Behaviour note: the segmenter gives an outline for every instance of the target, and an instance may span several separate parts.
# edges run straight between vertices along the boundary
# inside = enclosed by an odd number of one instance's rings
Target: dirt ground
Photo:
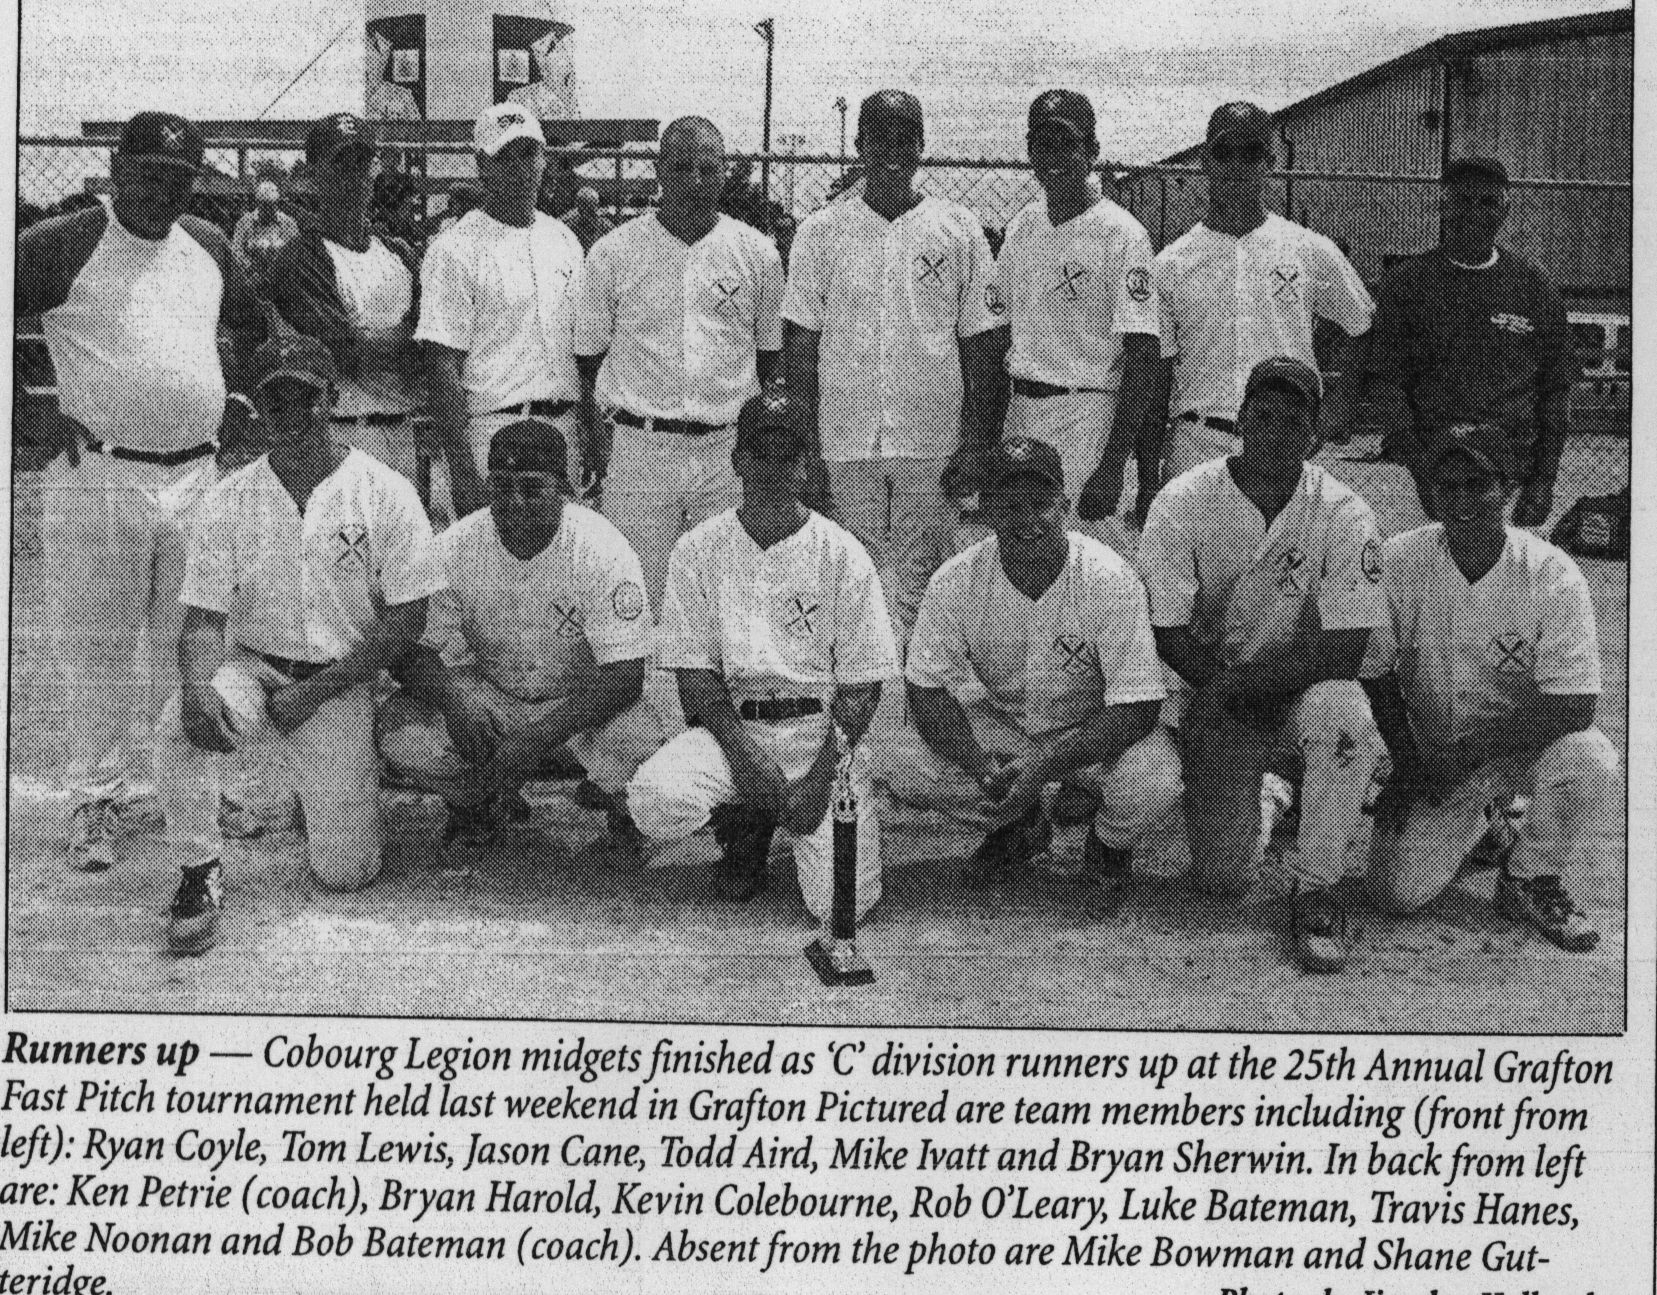
[[[1624,1023],[1626,848],[1620,820],[1600,874],[1576,879],[1573,890],[1603,934],[1592,954],[1568,955],[1491,911],[1492,873],[1462,880],[1424,914],[1400,921],[1379,916],[1352,887],[1353,961],[1343,976],[1307,977],[1286,958],[1282,901],[1266,895],[1242,904],[1205,901],[1175,877],[1182,851],[1172,827],[1149,846],[1140,885],[1118,917],[1100,924],[1084,920],[1069,882],[1045,871],[998,895],[964,892],[956,878],[973,838],[941,816],[889,803],[882,808],[886,894],[859,936],[878,979],[869,987],[823,989],[801,953],[814,934],[784,850],[773,855],[771,889],[745,908],[719,904],[710,891],[711,840],[702,837],[646,862],[610,843],[601,817],[572,806],[568,784],[534,786],[535,822],[513,833],[466,878],[443,870],[432,846],[442,818],[437,802],[404,793],[388,794],[386,875],[360,894],[330,895],[310,883],[296,837],[275,837],[228,859],[226,911],[220,946],[197,960],[161,953],[164,911],[176,880],[155,837],[130,839],[116,870],[98,877],[65,872],[57,843],[64,803],[54,783],[63,743],[61,708],[42,633],[37,494],[33,476],[19,476],[13,510],[7,1003],[12,1010],[303,1013],[525,1018],[1203,1030],[1618,1032]],[[1599,723],[1626,751],[1627,565],[1583,562],[1596,596],[1606,676]],[[1384,531],[1413,524],[1401,474],[1387,466],[1332,462],[1376,505]],[[1555,516],[1578,494],[1604,491],[1605,455],[1627,455],[1625,440],[1568,459]],[[1060,864],[1079,849],[1079,829],[1057,843]]]

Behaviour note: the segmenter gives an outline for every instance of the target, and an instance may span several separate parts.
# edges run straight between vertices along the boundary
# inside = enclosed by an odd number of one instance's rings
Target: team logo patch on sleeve
[[[993,315],[998,317],[1007,314],[1007,308],[1004,298],[995,284],[990,284],[985,287],[984,294],[985,308]]]
[[[1380,583],[1382,571],[1379,555],[1379,546],[1377,541],[1371,540],[1364,545],[1361,555],[1361,566],[1364,576],[1372,583]]]
[[[635,621],[642,615],[644,608],[644,594],[640,585],[632,581],[625,581],[615,586],[611,596],[612,608],[618,619],[627,622]]]
[[[1129,298],[1135,302],[1142,303],[1150,298],[1149,272],[1144,267],[1135,267],[1128,271],[1126,277],[1126,291]]]

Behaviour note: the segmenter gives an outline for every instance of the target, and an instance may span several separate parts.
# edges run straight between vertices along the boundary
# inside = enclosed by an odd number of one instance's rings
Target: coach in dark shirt
[[[1381,283],[1368,361],[1372,400],[1388,425],[1403,430],[1393,445],[1421,486],[1422,449],[1450,424],[1492,422],[1505,430],[1521,479],[1513,520],[1519,526],[1541,525],[1550,514],[1555,476],[1569,430],[1569,396],[1580,371],[1559,292],[1537,267],[1494,241],[1510,209],[1509,177],[1501,162],[1468,157],[1447,165],[1442,177],[1440,246],[1395,267]],[[1431,512],[1425,489],[1422,504]]]

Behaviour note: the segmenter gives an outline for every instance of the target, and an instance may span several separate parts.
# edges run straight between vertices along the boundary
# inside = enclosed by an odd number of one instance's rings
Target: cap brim
[[[319,390],[326,390],[331,384],[328,379],[307,370],[282,368],[263,375],[254,385],[255,392],[278,378],[289,378],[303,383]]]
[[[164,153],[125,153],[117,155],[128,161],[167,165],[199,175],[205,168],[205,163],[193,163],[174,154]]]
[[[1066,118],[1054,117],[1044,117],[1030,122],[1027,134],[1032,137],[1051,132],[1061,132],[1079,140],[1087,138],[1088,133],[1081,124]]]
[[[1055,479],[1048,473],[1034,467],[1022,467],[1014,471],[1006,472],[986,482],[983,494],[992,494],[1015,482],[1023,480],[1036,480],[1056,493],[1063,494],[1064,482]]]

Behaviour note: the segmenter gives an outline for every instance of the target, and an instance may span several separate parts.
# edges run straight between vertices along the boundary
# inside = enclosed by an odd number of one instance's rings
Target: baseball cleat
[[[776,825],[751,815],[742,806],[720,806],[713,814],[713,833],[723,852],[715,867],[715,887],[725,902],[740,904],[748,902],[768,886],[768,854]]]
[[[1301,968],[1309,973],[1328,974],[1344,970],[1350,955],[1346,908],[1328,887],[1318,886],[1303,890],[1298,887],[1291,896],[1291,931],[1294,955]]]
[[[264,806],[256,806],[245,804],[228,795],[221,795],[218,820],[221,837],[226,840],[244,841],[286,831],[301,831],[303,827],[302,811],[296,798]]]
[[[1081,869],[1077,877],[1077,885],[1085,889],[1084,910],[1088,917],[1098,921],[1114,916],[1127,896],[1131,886],[1131,851],[1107,847],[1090,827],[1084,846]]]
[[[106,797],[80,802],[71,809],[67,853],[67,865],[72,871],[97,872],[110,870],[115,861],[116,808],[113,801]]]
[[[223,902],[222,865],[217,859],[182,868],[183,876],[173,901],[167,932],[168,945],[172,953],[183,956],[197,956],[211,949],[216,943]]]
[[[969,890],[986,890],[1010,880],[1015,870],[1048,850],[1051,842],[1051,829],[1038,802],[1020,819],[988,833],[968,861],[961,874],[962,886]]]
[[[1527,922],[1548,940],[1562,949],[1573,952],[1587,952],[1597,945],[1600,936],[1577,906],[1557,875],[1516,878],[1504,868],[1499,877],[1494,896],[1496,911],[1513,920]]]

